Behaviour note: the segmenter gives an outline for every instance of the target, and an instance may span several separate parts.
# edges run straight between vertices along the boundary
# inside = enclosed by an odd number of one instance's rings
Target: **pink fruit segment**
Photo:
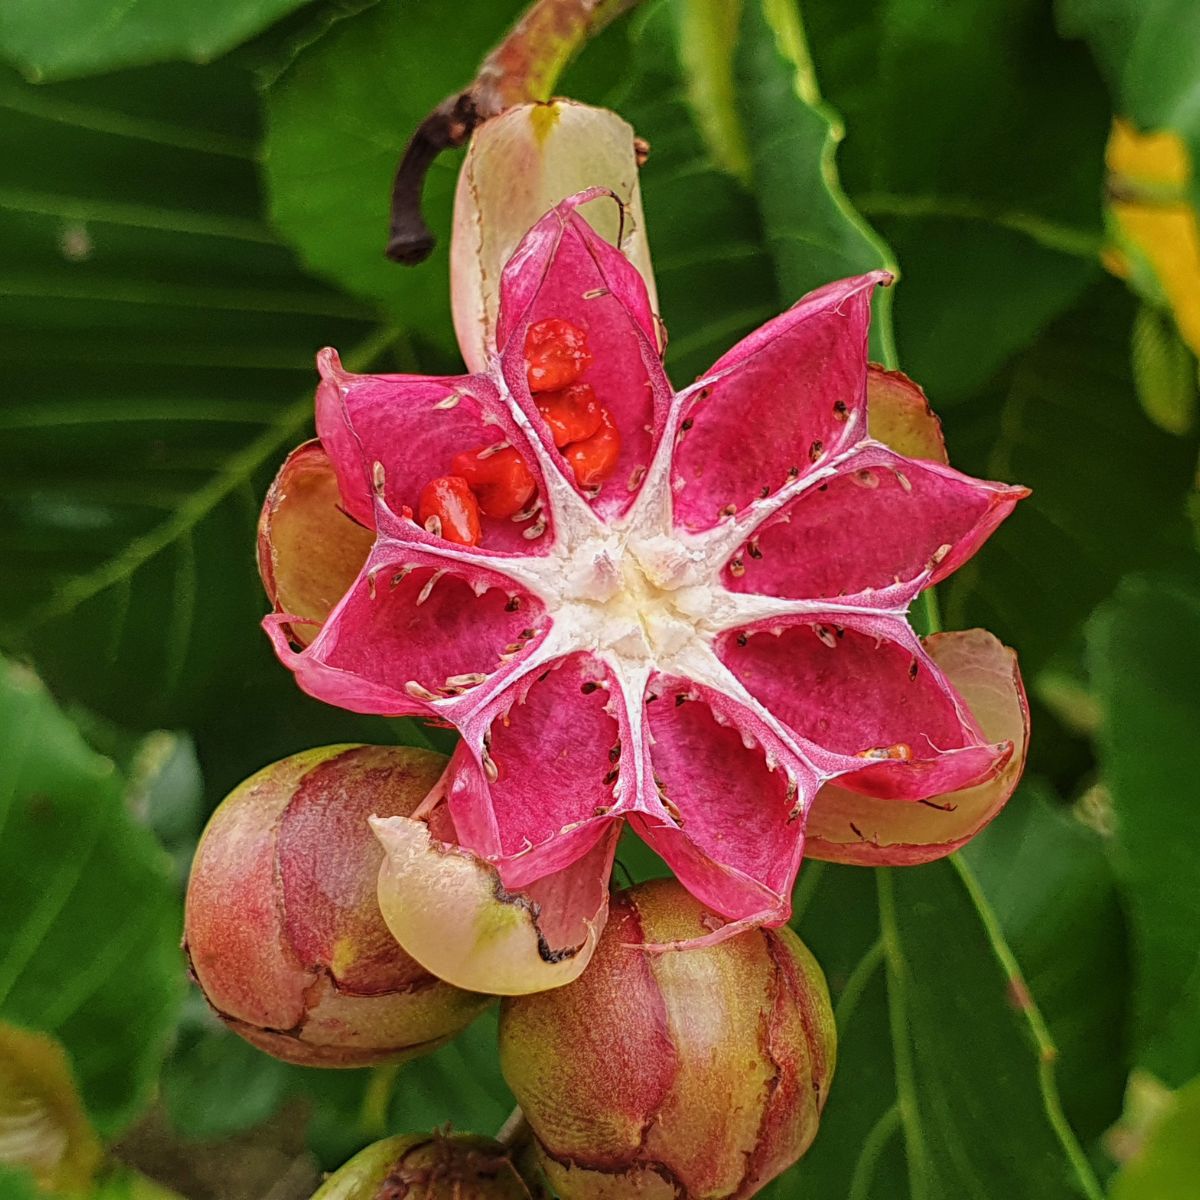
[[[428,481],[451,472],[454,456],[468,449],[513,446],[537,476],[524,434],[500,399],[495,385],[487,376],[427,377],[396,375],[355,375],[345,371],[335,351],[326,349],[317,356],[322,381],[317,393],[316,420],[318,434],[335,468],[345,510],[363,525],[376,526],[375,504],[381,503],[397,514],[417,508],[421,491]],[[524,536],[533,523],[493,518],[483,515],[483,546],[490,552],[537,553],[540,540]]]
[[[620,455],[591,507],[607,518],[629,509],[654,447],[654,430],[663,423],[671,392],[657,352],[656,329],[642,277],[614,247],[599,237],[575,210],[578,198],[547,215],[532,228],[507,266],[502,279],[499,336],[502,371],[513,398],[539,433],[546,452],[554,446],[552,434],[542,421],[527,380],[525,339],[528,328],[548,319],[561,319],[584,331],[592,361],[580,378],[594,389],[598,403],[607,411],[619,435]],[[573,489],[577,488],[574,470],[557,466]]]
[[[500,865],[506,886],[521,887],[574,861],[612,825],[613,792],[621,749],[620,726],[611,714],[611,677],[603,664],[586,654],[560,660],[539,677],[527,676],[481,714],[479,724],[487,726],[478,755],[471,753],[472,738],[464,742],[455,758],[456,770],[449,803],[462,840]]]
[[[648,812],[634,817],[634,827],[653,848],[671,863],[679,878],[695,891],[702,891],[720,912],[759,915],[774,921],[787,910],[780,899],[798,867],[803,842],[796,836],[798,791],[778,764],[785,751],[765,728],[754,729],[751,715],[730,704],[727,698],[684,680],[658,677],[651,684],[659,699],[647,706],[656,787],[666,815]],[[806,787],[815,788],[816,776],[809,774]]]
[[[596,189],[565,200],[532,226],[505,266],[489,372],[452,379],[351,375],[324,351],[317,423],[348,510],[376,530],[370,554],[307,648],[298,644],[286,610],[267,618],[279,655],[313,696],[359,711],[424,716],[453,726],[463,736],[446,784],[458,841],[508,889],[530,894],[542,880],[567,879],[574,863],[604,867],[606,845],[624,819],[658,850],[711,915],[708,943],[754,923],[783,923],[817,795],[823,796],[822,853],[900,862],[947,852],[971,822],[912,822],[911,812],[940,813],[944,793],[969,794],[971,812],[993,813],[1019,772],[1021,725],[987,720],[988,693],[962,693],[938,656],[912,633],[906,613],[915,595],[968,560],[1025,493],[1023,489],[972,479],[940,463],[941,435],[918,387],[866,363],[871,291],[889,278],[880,272],[822,287],[736,346],[694,385],[673,394],[658,357],[658,330],[642,274],[580,217],[578,207],[612,202]],[[590,360],[581,377],[621,434],[616,468],[595,493],[581,489],[528,387],[525,334],[536,321],[561,321],[585,333]],[[480,546],[452,545],[412,519],[413,496],[457,455],[494,437],[521,457],[538,486],[529,508],[506,519],[484,517]],[[857,812],[878,832],[859,839]],[[283,572],[287,555],[274,546],[272,570]],[[876,429],[915,459],[872,438]]]
[[[843,617],[841,622],[828,616],[789,624],[776,635],[767,629],[753,629],[726,642],[721,653],[731,670],[753,695],[813,747],[808,754],[857,790],[912,800],[977,783],[993,777],[1011,758],[1011,742],[987,743],[960,697],[911,632],[868,617]]]
[[[899,803],[892,798],[876,799],[846,790],[844,779],[821,788],[813,804],[807,827],[807,854],[816,858],[867,865],[904,864],[929,861],[957,849],[983,828],[1001,809],[1017,786],[1025,763],[1029,726],[1029,711],[1014,653],[985,631],[979,629],[935,635],[925,640],[926,650],[967,703],[984,736],[995,742],[1011,741],[1014,753],[998,774],[977,785],[928,799]]]
[[[866,342],[872,290],[891,276],[881,272],[829,285],[808,296],[735,346],[700,380],[688,390],[673,474],[675,516],[686,529],[704,529],[818,470],[862,438],[865,430]]]
[[[726,587],[738,592],[756,592],[788,598],[859,598],[866,604],[883,607],[906,603],[924,588],[940,581],[965,562],[1028,493],[1026,489],[978,481],[944,466],[908,460],[882,447],[867,444],[814,486],[806,489],[757,530],[752,541],[739,547],[727,569]]]
[[[418,552],[406,554],[379,540],[364,570],[307,652],[296,656],[286,642],[286,623],[277,617],[268,625],[281,657],[294,664],[300,685],[314,695],[353,710],[401,715],[429,713],[429,702],[471,692],[490,677],[505,674],[505,659],[536,641],[545,616],[541,604],[509,586],[509,580],[488,572],[473,572],[471,580],[447,570],[440,560]]]

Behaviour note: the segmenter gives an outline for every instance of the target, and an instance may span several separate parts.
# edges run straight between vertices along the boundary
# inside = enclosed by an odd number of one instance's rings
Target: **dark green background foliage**
[[[1200,156],[1200,7],[1188,0],[863,0],[657,0],[603,33],[570,68],[558,90],[620,110],[653,145],[642,183],[674,379],[687,381],[747,331],[827,278],[889,264],[902,278],[878,306],[872,349],[920,379],[943,418],[953,461],[966,471],[1032,485],[1034,496],[939,597],[946,627],[986,625],[1020,650],[1036,722],[1028,778],[1001,818],[954,861],[881,873],[809,863],[799,878],[794,921],[829,973],[841,1035],[839,1072],[819,1138],[807,1158],[766,1194],[842,1200],[1051,1200],[1102,1196],[1129,1141],[1109,1137],[1131,1073],[1179,1089],[1200,1073],[1200,586],[1195,525],[1196,433],[1161,430],[1141,410],[1129,350],[1134,321],[1154,320],[1188,389],[1196,366],[1170,324],[1103,271],[1105,146],[1112,114],[1175,132]],[[256,627],[265,605],[253,566],[254,520],[272,470],[310,429],[314,350],[334,343],[352,367],[455,371],[445,244],[457,157],[438,160],[426,192],[439,250],[417,271],[382,259],[389,177],[410,131],[431,106],[465,82],[520,8],[519,0],[211,0],[207,3],[11,0],[0,6],[0,318],[4,378],[0,418],[0,894],[0,1019],[55,1034],[69,1054],[89,1117],[120,1159],[198,1199],[261,1195],[289,1163],[301,1197],[314,1177],[382,1133],[445,1124],[492,1133],[511,1105],[494,1060],[494,1015],[430,1058],[395,1071],[311,1072],[272,1062],[221,1029],[186,985],[177,945],[182,880],[206,812],[242,777],[286,752],[343,739],[446,744],[420,725],[338,713],[302,697]],[[1186,1155],[1200,1141],[1194,1083],[1136,1165],[1114,1177],[1119,1200],[1172,1200],[1200,1171]],[[658,869],[631,843],[621,859],[635,877]],[[107,1196],[146,1184],[111,1175]],[[0,1196],[33,1194],[7,1174]]]

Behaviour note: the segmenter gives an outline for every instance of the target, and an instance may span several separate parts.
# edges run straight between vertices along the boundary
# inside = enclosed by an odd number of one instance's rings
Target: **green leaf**
[[[256,1049],[222,1024],[208,1008],[197,988],[188,993],[178,1038],[164,1066],[161,1079],[163,1102],[172,1125],[184,1139],[213,1140],[239,1133],[269,1119],[286,1098],[294,1069]]]
[[[1091,290],[1075,310],[1058,321],[975,404],[947,414],[946,431],[957,465],[978,475],[1022,483],[1034,490],[981,552],[940,588],[948,627],[984,626],[1019,648],[1023,670],[1030,679],[1070,640],[1098,602],[1109,595],[1123,573],[1176,562],[1191,540],[1183,509],[1194,476],[1197,442],[1170,436],[1152,425],[1136,403],[1127,346],[1134,305],[1119,282],[1107,281]]]
[[[58,694],[87,704],[121,726],[142,729],[238,718],[240,740],[251,743],[222,778],[230,784],[255,767],[300,724],[311,728],[323,706],[300,699],[257,626],[267,606],[253,566],[254,531],[262,495],[279,461],[311,428],[314,352],[328,340],[351,352],[360,365],[389,340],[364,319],[363,309],[304,276],[261,218],[256,171],[257,97],[248,74],[227,65],[146,69],[84,82],[31,87],[0,71],[0,131],[10,152],[0,196],[0,283],[6,405],[0,416],[0,560],[6,565],[0,622],[5,647],[29,655]],[[323,742],[383,725],[332,719]],[[255,702],[260,717],[247,728],[242,700]],[[197,733],[203,757],[216,740]]]
[[[452,19],[444,4],[431,0],[412,0],[404,4],[383,4],[340,23],[298,55],[266,92],[267,129],[264,168],[273,221],[312,269],[356,295],[375,302],[393,319],[437,348],[451,369],[456,355],[449,308],[448,241],[452,197],[461,154],[446,154],[435,163],[426,182],[425,209],[439,241],[433,257],[418,268],[405,268],[384,259],[393,173],[413,130],[437,103],[471,79],[481,58],[501,37],[522,6],[519,0],[456,6]]]
[[[453,1041],[432,1054],[405,1064],[358,1070],[334,1071],[294,1067],[267,1056],[221,1025],[194,991],[187,1004],[182,1032],[163,1071],[163,1095],[172,1125],[184,1139],[216,1139],[243,1132],[269,1119],[287,1100],[301,1099],[309,1111],[308,1141],[325,1169],[333,1169],[370,1142],[393,1133],[428,1130],[451,1123],[455,1129],[492,1134],[502,1125],[515,1103],[500,1073],[496,1045],[496,1011],[492,1008]]]
[[[0,930],[0,1017],[56,1037],[69,1052],[86,1107],[101,1135],[110,1135],[130,1121],[147,1102],[176,1015],[184,977],[178,946],[180,919],[168,863],[151,838],[125,812],[121,783],[111,763],[90,750],[34,677],[24,669],[0,662],[0,907],[6,918]]]
[[[1102,87],[1082,48],[1057,39],[1043,0],[969,0],[951,5],[915,4],[908,0],[870,0],[855,7],[853,21],[839,0],[807,0],[802,6],[820,89],[843,116],[848,133],[838,160],[843,185],[856,207],[883,236],[903,269],[894,309],[896,341],[904,368],[924,385],[938,411],[971,395],[1047,322],[1068,307],[1099,273],[1096,257],[1102,235],[1100,199],[1109,111]]]
[[[963,850],[1008,940],[1058,1051],[1056,1074],[1066,1114],[1084,1142],[1092,1142],[1118,1118],[1129,1067],[1128,1023],[1129,967],[1124,911],[1104,839],[1055,802],[1048,787],[1028,778],[997,819]]]
[[[116,0],[8,0],[0,10],[0,53],[22,69],[31,81],[64,78],[177,59],[206,63],[267,27],[276,20],[302,6],[308,0],[207,0],[202,4],[182,3],[177,0],[137,0],[133,3]]]
[[[791,5],[770,0],[751,0],[745,6],[737,55],[738,103],[750,151],[753,188],[784,304],[832,280],[881,268],[897,270],[885,245],[856,213],[842,191],[834,158],[841,132],[838,116],[821,100],[798,15]],[[890,293],[876,305],[872,334],[875,356],[890,362],[895,360],[890,324]]]
[[[1146,131],[1169,129],[1179,133],[1189,145],[1193,164],[1200,163],[1200,108],[1195,99],[1200,70],[1200,9],[1190,0],[1057,0],[1057,10],[1063,34],[1087,40],[1111,88],[1115,110]],[[1200,209],[1200,171],[1192,171],[1191,194],[1193,206]]]
[[[7,1200],[45,1200],[45,1194],[34,1182],[30,1173],[24,1169],[0,1165],[0,1195]]]
[[[336,1072],[294,1069],[297,1091],[309,1097],[315,1106],[309,1141],[326,1170],[335,1168],[368,1143],[388,1134],[424,1131],[449,1124],[458,1131],[495,1134],[512,1110],[514,1101],[500,1073],[496,1044],[497,1010],[493,1007],[448,1045],[426,1057],[392,1068],[384,1067],[369,1071]]]
[[[1196,1078],[1170,1097],[1167,1108],[1150,1130],[1144,1144],[1113,1179],[1108,1200],[1193,1200],[1200,1171],[1200,1078]]]
[[[1200,587],[1136,578],[1125,581],[1113,599],[1098,612],[1089,629],[1089,662],[1103,716],[1099,742],[1104,781],[1111,792],[1116,825],[1117,863],[1129,903],[1134,961],[1134,1037],[1137,1062],[1174,1087],[1200,1072],[1200,890],[1200,811],[1194,801],[1200,770],[1200,676]]]
[[[431,259],[412,270],[383,260],[392,172],[411,132],[435,103],[467,80],[481,55],[502,36],[517,3],[467,6],[455,14],[455,38],[445,38],[445,8],[429,0],[399,8],[387,4],[341,23],[302,53],[267,92],[268,129],[265,169],[274,221],[311,267],[350,291],[378,303],[453,370],[457,361],[449,315],[447,241],[459,155],[443,154],[426,180],[425,212],[440,242]],[[668,361],[676,378],[685,382],[708,366],[733,342],[779,309],[751,195],[715,165],[688,105],[679,61],[676,7],[662,2],[645,6],[632,21],[615,26],[588,48],[560,86],[562,93],[615,108],[654,143],[641,179],[662,310],[671,332]],[[421,61],[421,72],[397,71],[399,61]]]
[[[839,1031],[839,1063],[819,1135],[799,1168],[762,1195],[781,1198],[795,1194],[885,1200],[1003,1200],[1099,1196],[1097,1185],[1061,1113],[1054,1082],[1054,1049],[995,919],[965,863],[953,858],[926,866],[878,871],[808,864],[796,896],[800,932],[827,970]]]
[[[1131,343],[1132,369],[1138,397],[1146,414],[1156,425],[1170,433],[1187,434],[1194,426],[1197,402],[1196,362],[1180,337],[1168,311],[1143,303],[1135,317]]]
[[[651,141],[651,152],[640,178],[662,314],[670,331],[666,364],[675,383],[681,386],[705,371],[726,349],[797,297],[781,300],[753,194],[734,176],[722,168],[690,102],[680,57],[684,6],[661,2],[647,6],[624,28],[618,27],[584,56],[579,67],[596,66],[598,57],[616,80],[588,94],[597,102],[617,110]]]

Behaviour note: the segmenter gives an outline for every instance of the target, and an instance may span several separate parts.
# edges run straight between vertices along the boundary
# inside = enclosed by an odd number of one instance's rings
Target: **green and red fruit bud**
[[[639,185],[638,147],[633,128],[616,113],[557,98],[549,102],[520,104],[476,128],[459,177],[454,208],[454,234],[450,249],[452,310],[456,334],[469,371],[485,371],[496,346],[503,269],[531,227],[565,198],[598,186],[609,191],[620,205],[607,198],[596,199],[583,210],[589,224],[607,241],[618,246],[644,281],[651,307],[658,308]]]
[[[379,913],[375,884],[384,855],[367,822],[370,816],[408,816],[438,781],[447,761],[440,755],[412,748],[341,745],[303,752],[267,767],[236,788],[214,813],[196,851],[187,897],[184,946],[197,981],[221,1019],[250,1042],[277,1057],[302,1065],[351,1067],[414,1056],[437,1047],[465,1027],[489,1002],[487,997],[462,991],[431,976],[398,946]]]
[[[531,1126],[536,1155],[550,1185],[563,1200],[610,1200],[633,1196],[656,1200],[720,1200],[749,1197],[800,1158],[814,1138],[835,1065],[835,1030],[826,983],[814,958],[789,928],[755,929],[702,948],[664,950],[665,945],[703,939],[717,922],[678,882],[663,879],[613,895],[607,925],[584,977],[559,990],[504,1001],[499,1031],[503,1072]]]
[[[531,1200],[531,1193],[513,1165],[503,1145],[480,1136],[432,1133],[394,1136],[367,1147],[326,1180],[312,1200]]]

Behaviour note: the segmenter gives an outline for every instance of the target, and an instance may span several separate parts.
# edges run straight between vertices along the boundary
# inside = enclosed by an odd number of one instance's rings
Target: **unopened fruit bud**
[[[394,1136],[367,1147],[327,1179],[311,1200],[494,1200],[530,1200],[531,1194],[500,1144],[490,1139],[471,1135],[433,1134]]]
[[[613,895],[609,920],[588,969],[578,981],[558,990],[504,1001],[500,1021],[501,1057],[504,1074],[531,1126],[537,1159],[560,1200],[598,1200],[634,1196],[657,1200],[718,1200],[749,1197],[802,1156],[814,1137],[834,1066],[835,1028],[824,976],[810,953],[788,928],[751,930],[712,946],[655,952],[640,947],[703,938],[712,931],[703,907],[675,881],[663,879]]]
[[[213,815],[196,852],[187,898],[184,942],[196,978],[213,1008],[239,1035],[277,1057],[302,1065],[350,1067],[413,1056],[435,1048],[465,1027],[490,1001],[439,981],[401,950],[381,919],[375,888],[383,853],[368,823],[369,816],[408,816],[437,782],[447,760],[431,752],[405,747],[333,746],[298,754],[265,768],[236,788]]]

